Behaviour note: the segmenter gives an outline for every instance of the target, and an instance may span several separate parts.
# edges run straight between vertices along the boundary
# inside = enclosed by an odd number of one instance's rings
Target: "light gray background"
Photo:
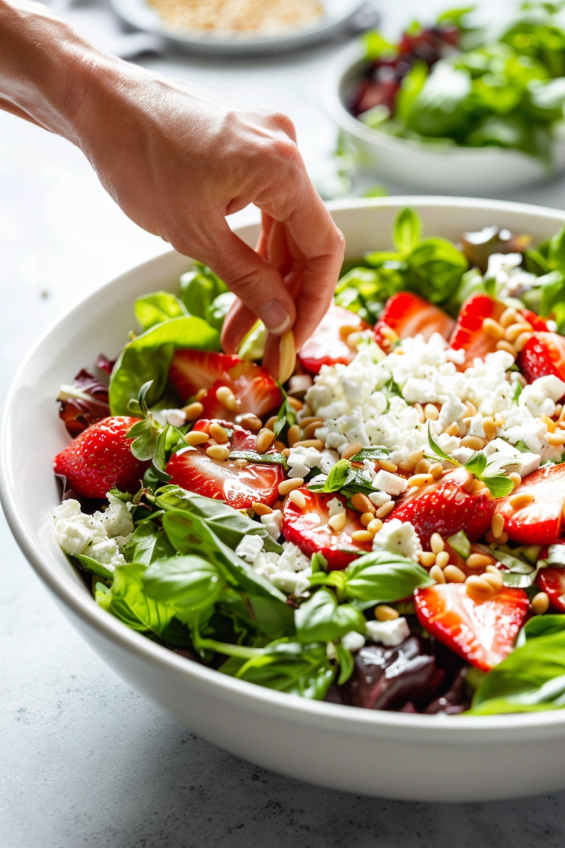
[[[258,768],[221,751],[155,711],[109,671],[65,621],[27,565],[3,521],[0,526],[0,847],[5,848],[175,848],[291,846],[298,848],[378,845],[387,848],[510,846],[514,848],[561,848],[565,843],[565,794],[496,804],[438,805],[382,801],[315,788]],[[162,250],[162,243],[133,226],[107,197],[81,154],[66,142],[0,112],[0,387],[3,392],[21,357],[43,326],[97,285]],[[184,56],[146,60],[144,64],[179,78],[196,81],[237,99],[263,104],[288,112],[297,124],[300,145],[313,175],[320,175],[335,141],[335,131],[324,110],[320,95],[329,63],[343,46],[335,44],[294,56],[223,64],[214,60]],[[520,194],[514,198],[561,208],[565,202],[565,179]],[[386,12],[389,28],[421,13],[418,0],[399,0]],[[446,3],[426,3],[430,15]],[[386,762],[375,761],[375,769],[386,769]]]

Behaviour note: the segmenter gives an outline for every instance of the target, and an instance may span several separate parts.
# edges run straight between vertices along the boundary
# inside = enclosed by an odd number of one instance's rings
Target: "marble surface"
[[[412,804],[359,797],[309,786],[257,768],[203,741],[157,712],[113,675],[71,629],[30,570],[2,520],[0,527],[0,845],[4,848],[143,848],[261,847],[268,845],[308,848],[381,845],[385,848],[426,848],[435,844],[466,848],[482,845],[518,848],[561,848],[565,842],[565,793],[505,803],[457,805]],[[77,150],[60,139],[0,113],[0,290],[4,299],[0,311],[0,389],[2,393],[17,363],[37,334],[64,309],[105,280],[164,249],[160,241],[138,229],[112,203]],[[145,60],[147,66],[221,90],[223,94],[287,111],[295,120],[302,149],[313,175],[319,173],[334,144],[336,134],[319,99],[329,61],[342,46],[333,44],[305,54],[231,64],[182,56]],[[558,207],[565,205],[565,179],[520,193],[515,199]],[[417,14],[419,2],[404,0],[388,11],[389,26]],[[446,4],[433,1],[431,10]]]

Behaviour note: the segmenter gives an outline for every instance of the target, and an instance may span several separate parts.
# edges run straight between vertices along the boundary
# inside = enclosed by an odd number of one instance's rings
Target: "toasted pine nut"
[[[295,443],[299,441],[301,436],[301,429],[299,425],[295,424],[290,427],[289,428],[287,436],[289,445],[293,447]]]
[[[299,509],[304,509],[306,505],[306,500],[304,494],[298,490],[292,490],[289,494],[289,498]]]
[[[185,435],[185,440],[190,446],[194,446],[201,445],[209,441],[209,435],[202,431],[193,430]]]
[[[230,453],[230,449],[228,445],[212,445],[206,449],[206,453],[210,458],[222,461],[224,461],[228,459]]]
[[[398,619],[399,615],[398,611],[394,608],[385,604],[381,604],[375,607],[375,617],[380,621],[386,621]]]
[[[465,582],[465,575],[463,571],[456,566],[452,565],[447,565],[443,570],[444,575],[447,582],[457,583],[461,583]]]
[[[503,584],[503,579],[501,571],[497,571],[497,573],[491,572],[486,572],[481,575],[482,579],[483,579],[491,585],[496,592],[498,592],[502,588]]]
[[[436,565],[442,569],[446,567],[449,563],[449,553],[446,551],[440,551],[436,556]]]
[[[407,480],[409,488],[413,486],[420,488],[433,482],[434,478],[431,474],[414,474]]]
[[[391,473],[395,473],[398,469],[398,466],[394,463],[385,459],[381,459],[377,461],[379,465],[382,469]]]
[[[351,534],[351,538],[353,542],[361,544],[372,541],[374,535],[368,530],[359,530],[355,531]]]
[[[509,505],[515,510],[519,510],[529,505],[534,501],[534,495],[527,493],[520,493],[510,497],[509,501]]]
[[[187,421],[191,421],[195,420],[201,416],[203,412],[204,408],[202,403],[196,401],[182,408],[185,415]]]
[[[472,494],[484,494],[489,491],[487,486],[483,481],[476,479],[474,482],[472,489]]]
[[[469,400],[465,401],[466,402],[464,403],[467,408],[471,417],[474,417],[477,413],[478,411],[474,403]]]
[[[244,468],[250,463],[246,460],[241,458],[239,459],[234,460],[234,465],[239,468]]]
[[[517,488],[521,483],[522,479],[519,473],[515,472],[512,472],[512,473],[508,475],[509,479],[513,482],[514,486],[514,488]]]
[[[522,320],[521,316],[517,313],[515,309],[509,306],[502,314],[499,319],[499,323],[503,328],[507,328],[511,324],[518,322]]]
[[[505,340],[501,340],[496,343],[496,349],[500,351],[504,351],[509,353],[515,360],[516,356],[516,351],[512,344]]]
[[[237,409],[239,402],[231,389],[227,386],[220,386],[216,392],[216,397],[228,410],[233,411]]]
[[[424,449],[420,449],[414,450],[407,455],[406,460],[412,467],[415,467],[418,463],[420,461],[424,458]]]
[[[414,469],[414,474],[426,474],[430,471],[431,463],[426,459],[420,459],[417,463]]]
[[[275,439],[275,435],[273,431],[264,427],[258,434],[256,438],[256,449],[258,453],[264,453],[271,448]]]
[[[260,516],[269,514],[273,512],[272,508],[260,502],[253,502],[252,507],[255,513]]]
[[[376,514],[377,518],[382,519],[384,518],[394,509],[395,505],[394,500],[386,503],[381,506],[376,510]]]
[[[467,447],[475,451],[479,451],[483,449],[484,445],[484,440],[477,436],[465,436],[461,441],[461,446]]]
[[[534,597],[531,602],[533,612],[537,615],[542,615],[548,610],[549,606],[549,599],[548,595],[544,592],[538,592]]]
[[[483,554],[473,553],[467,559],[467,565],[471,568],[484,568],[491,563],[491,558]]]
[[[444,432],[448,435],[453,436],[458,436],[459,434],[459,427],[457,423],[458,422],[454,422],[448,426],[445,430]]]
[[[341,454],[341,458],[346,459],[350,459],[362,450],[363,446],[358,441],[353,443],[349,444]]]
[[[312,421],[306,426],[303,425],[303,430],[305,438],[310,438],[315,436],[315,432],[324,422],[320,419],[316,419]]]
[[[436,532],[432,534],[430,541],[430,545],[432,550],[436,555],[445,549],[445,545],[443,537],[438,533]]]
[[[505,331],[504,338],[508,341],[512,343],[521,333],[532,333],[532,327],[529,323],[525,322],[517,322],[508,326]]]
[[[426,419],[425,418],[424,410],[422,405],[419,403],[415,403],[414,406],[418,414],[420,423],[424,423]]]
[[[196,394],[194,398],[195,402],[200,402],[207,393],[207,389],[201,388]]]
[[[279,344],[279,379],[280,383],[285,383],[292,375],[295,369],[296,361],[296,350],[293,330],[291,329],[281,336]]]
[[[301,478],[288,478],[280,483],[278,487],[279,495],[283,496],[288,495],[292,491],[301,487],[304,485],[304,480]]]
[[[474,477],[469,472],[467,478],[462,484],[463,490],[470,494],[473,493],[476,481]]]
[[[291,395],[288,395],[288,402],[290,406],[292,406],[295,411],[298,412],[302,410],[304,406],[303,402],[297,398]]]
[[[503,532],[499,538],[497,539],[497,543],[501,545],[504,545],[508,543],[509,537],[507,533]]]
[[[494,544],[498,542],[498,537],[495,537],[491,529],[485,535],[485,539],[488,544]]]
[[[498,573],[502,573],[499,568],[495,565],[491,563],[491,564],[487,565],[485,569],[485,573],[492,573],[490,574]]]
[[[351,499],[351,503],[353,507],[357,510],[362,513],[370,513],[372,518],[376,510],[375,505],[371,502],[367,496],[361,493],[356,493]]]
[[[215,439],[218,444],[226,444],[228,441],[228,432],[223,426],[216,422],[210,423],[209,429],[210,435]]]
[[[504,328],[496,321],[491,318],[487,318],[483,320],[482,327],[483,332],[488,336],[497,340],[504,338]]]
[[[443,467],[441,463],[437,462],[437,463],[432,464],[430,468],[429,467],[429,472],[435,480],[439,479],[443,473]]]
[[[436,406],[428,402],[424,407],[424,414],[426,420],[437,420],[439,417],[439,412]]]
[[[263,425],[261,419],[251,413],[248,413],[237,417],[239,418],[236,419],[241,426],[255,433],[262,429]]]
[[[272,431],[274,430],[274,426],[277,419],[277,416],[273,415],[267,421],[265,425],[265,428],[270,430]]]
[[[486,580],[481,577],[472,575],[465,582],[467,595],[474,601],[479,603],[485,600],[492,598],[495,593],[495,591],[491,585]]]
[[[374,518],[367,526],[367,528],[372,535],[376,535],[382,528],[383,524],[382,520],[378,518]]]
[[[492,532],[495,538],[500,537],[504,530],[504,516],[500,513],[494,513],[491,523]]]
[[[361,515],[360,519],[361,523],[364,527],[368,527],[368,526],[374,519],[374,513],[368,512],[366,512]]]
[[[282,455],[286,458],[288,458],[290,455],[290,450],[289,448],[285,448],[285,449],[281,451]]]
[[[432,552],[428,552],[424,551],[419,554],[419,561],[421,565],[428,568],[435,565],[436,559],[436,555]]]
[[[521,352],[527,343],[532,337],[532,332],[524,332],[519,335],[513,342],[514,347],[517,352]]]
[[[546,437],[549,444],[556,446],[560,446],[565,444],[565,432],[561,430],[561,431],[553,433],[548,433]]]
[[[282,453],[286,450],[286,446],[285,445],[282,441],[276,440],[275,439],[274,446],[277,452]]]
[[[545,423],[547,427],[549,432],[555,432],[556,428],[556,423],[550,417],[543,413],[540,416],[540,420]]]
[[[497,427],[494,421],[491,417],[485,417],[482,422],[483,426],[483,429],[485,433],[485,437],[490,441],[496,438],[497,434]]]
[[[432,579],[437,583],[441,583],[442,584],[446,583],[446,579],[442,570],[438,565],[434,565],[430,570],[429,574]]]
[[[300,440],[294,443],[293,447],[309,447],[314,448],[320,451],[324,448],[324,444],[321,440],[317,439],[307,439],[305,440]]]
[[[343,531],[347,522],[347,516],[345,511],[332,515],[328,521],[328,525],[331,529],[333,531],[337,533]]]
[[[413,468],[413,467],[407,460],[403,460],[398,463],[398,469],[403,472],[408,473],[412,472]]]
[[[359,327],[351,325],[342,325],[339,329],[339,334],[341,341],[345,341],[351,333],[359,331]]]

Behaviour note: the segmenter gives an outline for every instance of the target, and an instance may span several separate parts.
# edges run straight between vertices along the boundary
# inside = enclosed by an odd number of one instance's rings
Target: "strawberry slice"
[[[424,628],[439,641],[474,666],[487,671],[500,663],[512,651],[515,639],[527,616],[529,603],[526,593],[521,589],[503,587],[493,598],[477,603],[468,596],[464,584],[446,583],[415,590],[414,600],[417,617]]]
[[[465,531],[470,541],[477,541],[489,530],[496,505],[496,501],[488,490],[482,489],[478,492],[467,492],[464,487],[468,484],[469,474],[463,467],[447,473],[438,481],[415,491],[411,490],[398,501],[396,507],[390,514],[388,520],[395,519],[412,523],[425,550],[429,550],[430,538],[435,531],[445,537],[453,535],[461,530]]]
[[[343,335],[344,328],[352,328],[357,332],[371,329],[370,325],[365,322],[356,313],[333,303],[311,337],[307,340],[298,353],[298,357],[305,370],[312,374],[318,374],[323,365],[348,364],[353,360],[356,352],[347,345]]]
[[[448,339],[452,333],[455,323],[452,318],[436,306],[416,295],[408,292],[401,292],[388,299],[380,318],[375,327],[375,340],[380,347],[386,351],[390,346],[390,342],[382,332],[383,327],[386,326],[395,332],[401,339],[415,336],[421,333],[426,341],[436,332]]]
[[[229,460],[216,460],[206,455],[205,445],[181,450],[172,456],[166,467],[167,473],[171,475],[170,483],[209,498],[223,500],[235,509],[249,508],[254,501],[270,505],[278,498],[278,487],[285,477],[283,468],[279,465],[268,465],[253,463],[241,468]],[[230,447],[234,450],[255,450],[256,439],[250,432],[237,425],[222,420],[217,422],[226,427],[230,435]],[[194,429],[209,432],[210,420],[200,420]]]
[[[342,570],[362,552],[370,552],[372,543],[354,543],[351,537],[352,532],[364,529],[360,522],[360,513],[346,507],[346,524],[341,532],[333,532],[328,525],[330,514],[327,503],[336,497],[345,507],[346,499],[338,494],[322,494],[311,492],[306,487],[299,489],[306,501],[304,508],[298,507],[294,502],[287,498],[284,508],[282,530],[285,539],[299,546],[303,553],[311,555],[317,552],[327,558],[329,570]]]
[[[251,361],[239,361],[234,366],[230,368],[221,378],[215,381],[201,400],[204,408],[203,415],[208,418],[222,418],[234,421],[236,416],[247,413],[252,413],[261,418],[279,408],[283,399],[281,391],[272,377],[261,367]],[[218,390],[223,387],[228,387],[236,398],[237,405],[235,409],[229,409],[218,395]]]
[[[519,310],[525,321],[530,324],[535,332],[548,332],[548,327],[546,321],[541,317],[529,309],[523,308]]]
[[[239,357],[224,354],[192,349],[178,349],[175,353],[169,371],[169,379],[181,398],[186,401],[201,389],[208,389],[231,368],[240,362]]]
[[[131,440],[127,439],[126,435],[133,425],[141,419],[125,416],[117,416],[106,418],[93,424],[77,436],[54,460],[54,472],[65,477],[68,485],[80,497],[96,499],[105,498],[108,491],[114,487],[134,493],[140,487],[142,478],[149,462],[142,462],[135,458],[131,452]]]
[[[554,465],[548,465],[527,476],[512,494],[496,501],[496,512],[502,514],[505,520],[504,529],[510,539],[521,544],[549,545],[556,542],[561,534],[565,501],[565,463]],[[523,494],[533,496],[533,501],[519,509],[512,507],[512,501],[516,496]]]
[[[506,308],[504,304],[494,300],[486,295],[479,294],[470,297],[462,305],[455,328],[450,339],[450,346],[455,350],[463,349],[466,353],[465,361],[461,367],[463,370],[472,365],[475,358],[484,359],[487,354],[495,351],[497,340],[485,334],[482,328],[483,322],[487,317],[497,321]]]
[[[555,333],[547,332],[535,332],[519,354],[518,364],[523,374],[530,383],[542,377],[552,375],[556,376],[561,380],[565,381],[565,338]]]
[[[540,570],[536,579],[536,585],[549,596],[550,608],[551,612],[565,613],[565,567],[548,566]]]

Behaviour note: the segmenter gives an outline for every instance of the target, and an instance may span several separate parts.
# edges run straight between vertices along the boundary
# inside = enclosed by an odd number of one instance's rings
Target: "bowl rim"
[[[299,721],[301,715],[316,717],[326,724],[338,726],[348,733],[360,732],[362,728],[385,728],[394,733],[422,731],[445,741],[455,735],[461,741],[477,741],[477,731],[487,731],[514,738],[518,729],[528,735],[546,734],[556,727],[565,728],[565,712],[560,710],[484,716],[440,716],[371,710],[307,699],[269,689],[230,677],[206,666],[190,661],[134,631],[102,609],[77,583],[59,580],[48,566],[50,554],[35,546],[28,537],[25,522],[12,501],[8,438],[11,411],[20,381],[48,338],[75,313],[96,300],[104,299],[110,288],[118,286],[123,279],[152,265],[159,266],[165,256],[178,255],[175,250],[167,250],[106,282],[54,319],[37,338],[16,370],[3,399],[0,424],[0,500],[9,526],[21,550],[40,579],[62,604],[99,634],[140,659],[156,666],[164,666],[177,675],[186,675],[236,698],[252,700],[253,708],[277,712],[289,720]],[[526,214],[535,217],[553,218],[557,224],[565,222],[565,212],[551,208],[515,202],[475,198],[434,196],[424,195],[341,200],[328,203],[330,212],[368,208],[396,208],[407,205],[417,207],[473,207],[478,210]],[[235,228],[236,232],[254,226],[247,223]]]

